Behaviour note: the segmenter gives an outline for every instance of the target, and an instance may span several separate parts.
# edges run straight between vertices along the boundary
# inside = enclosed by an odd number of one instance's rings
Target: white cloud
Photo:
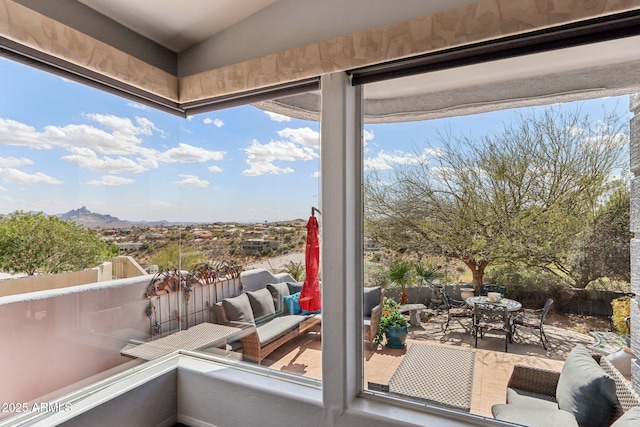
[[[292,142],[282,141],[272,141],[266,144],[262,144],[258,141],[254,140],[249,148],[244,149],[248,156],[247,163],[250,167],[242,173],[247,176],[256,176],[264,174],[281,174],[294,172],[294,169],[287,167],[280,167],[272,163],[278,161],[285,161],[292,162],[301,160],[306,161],[317,158],[318,154],[310,147],[302,147],[298,146]]]
[[[63,182],[57,179],[42,173],[29,174],[19,170],[11,168],[0,168],[0,180],[1,180],[7,183],[18,184],[32,184],[36,183],[51,184],[62,184]]]
[[[212,124],[217,127],[220,128],[224,126],[224,122],[220,119],[215,119],[205,118],[203,121],[204,124]]]
[[[277,132],[279,136],[288,140],[289,141],[306,147],[319,148],[320,142],[320,136],[319,132],[315,131],[308,127],[294,129],[290,128],[286,128]]]
[[[374,138],[374,131],[369,131],[365,129],[363,131],[363,143],[365,147],[370,141],[372,141]]]
[[[29,165],[33,165],[33,161],[29,160],[31,159],[23,158],[9,157],[3,158],[5,157],[0,157],[0,168],[8,168],[13,167],[13,168],[21,166]]]
[[[278,122],[287,122],[291,121],[291,118],[287,116],[267,111],[263,112],[268,116],[271,121]]]
[[[158,155],[158,159],[162,162],[167,163],[192,163],[205,162],[210,160],[215,161],[223,160],[225,152],[221,151],[213,151],[198,147],[194,147],[184,143],[180,143],[178,147],[172,148]]]
[[[5,187],[4,186],[0,186],[0,191],[6,192],[7,191],[9,190]]]
[[[194,175],[181,174],[179,175],[180,179],[179,184],[182,185],[189,185],[202,188],[207,187],[209,186],[209,182]]]
[[[375,170],[380,171],[393,169],[395,165],[401,164],[405,165],[412,164],[422,161],[426,161],[426,155],[417,155],[413,153],[400,152],[388,153],[383,150],[380,150],[375,157],[365,159],[364,165],[366,170]]]
[[[144,162],[140,162],[124,157],[113,158],[109,157],[98,157],[95,152],[85,148],[82,153],[73,154],[61,157],[61,160],[77,165],[83,168],[97,172],[113,174],[136,173],[142,173],[152,168],[151,165]]]
[[[98,180],[93,180],[86,183],[90,185],[103,186],[119,186],[131,184],[135,182],[135,180],[116,176],[111,175],[107,175]]]
[[[223,172],[223,169],[217,166],[211,166],[207,168],[210,172],[216,173]]]
[[[141,110],[150,110],[148,109],[150,108],[145,105],[139,103],[133,102],[129,102],[127,105],[133,108]]]
[[[50,149],[54,147],[51,141],[48,141],[39,134],[34,127],[10,119],[0,118],[0,144],[4,145],[13,146],[28,147],[32,149],[39,150]]]
[[[166,133],[156,128],[153,122],[143,117],[128,118],[101,114],[83,114],[84,119],[98,123],[101,128],[88,124],[71,124],[64,126],[46,126],[43,131],[11,119],[0,118],[0,145],[19,146],[39,150],[60,148],[69,152],[60,159],[86,169],[106,174],[140,173],[159,167],[160,163],[191,163],[223,160],[225,152],[214,151],[182,144],[162,152],[143,146],[143,137],[151,136],[155,133],[166,138]],[[29,159],[0,158],[0,167],[17,167],[31,164]]]

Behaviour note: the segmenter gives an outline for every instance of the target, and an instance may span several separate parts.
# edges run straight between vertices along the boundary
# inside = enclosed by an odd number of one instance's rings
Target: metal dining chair
[[[540,314],[538,316],[523,314],[519,314],[512,320],[512,335],[515,335],[517,326],[528,327],[534,334],[538,335],[545,350],[547,350],[549,342],[544,331],[544,320],[548,313],[551,306],[554,302],[553,298],[549,298],[542,309],[536,311]]]
[[[487,296],[489,292],[498,292],[503,296],[501,297],[506,297],[506,286],[499,285],[495,284],[482,284],[480,287],[480,295],[483,296]]]
[[[443,302],[447,311],[447,318],[446,323],[444,329],[445,334],[451,319],[456,319],[473,318],[473,310],[467,306],[464,301],[455,300],[449,296],[449,295],[443,286],[440,290],[442,296]]]
[[[474,320],[475,346],[477,349],[478,337],[479,335],[482,340],[485,331],[501,331],[505,333],[505,352],[508,352],[508,344],[511,339],[511,328],[509,322],[509,317],[508,308],[505,304],[487,303],[482,303],[478,302],[474,304]]]

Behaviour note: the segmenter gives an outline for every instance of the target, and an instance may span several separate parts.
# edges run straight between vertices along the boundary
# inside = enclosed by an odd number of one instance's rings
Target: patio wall
[[[106,262],[94,268],[73,272],[35,276],[30,276],[8,279],[0,281],[0,297],[30,292],[62,288],[66,287],[112,280],[112,262]]]
[[[152,275],[138,277],[64,288],[0,297],[0,330],[4,351],[0,352],[3,385],[0,389],[0,402],[33,402],[45,396],[49,400],[64,392],[65,388],[91,378],[95,380],[108,371],[113,372],[127,367],[133,359],[120,355],[120,351],[131,341],[147,341],[205,321],[215,321],[211,307],[217,300],[240,293],[240,278],[219,280],[208,285],[194,286],[188,304],[184,304],[184,297],[179,291],[150,298],[156,308],[150,319],[145,312],[149,302],[145,294]],[[155,321],[160,325],[152,336]]]
[[[562,312],[600,316],[612,316],[611,300],[627,295],[626,293],[619,292],[576,289],[571,299],[562,303]],[[429,287],[424,286],[420,287],[408,287],[407,291],[409,303],[420,303],[425,304],[428,308],[431,301],[432,291]],[[528,292],[522,294],[521,300],[525,303],[525,307],[534,309],[541,308],[546,300],[551,296],[549,293],[537,292]],[[447,291],[452,298],[457,300],[461,300],[460,288],[474,287],[470,284],[462,283],[460,284],[445,284]],[[390,297],[398,301],[400,300],[400,290],[396,287],[386,287],[386,296]],[[530,307],[526,305],[526,301],[530,303]]]

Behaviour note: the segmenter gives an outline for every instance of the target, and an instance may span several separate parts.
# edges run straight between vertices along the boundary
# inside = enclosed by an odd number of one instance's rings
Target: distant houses
[[[145,244],[146,243],[138,242],[117,242],[119,243],[114,243],[118,246],[120,254],[137,251],[141,249]]]
[[[250,239],[243,240],[241,249],[246,253],[259,253],[269,249],[275,250],[280,246],[280,242],[276,240],[268,240],[260,238],[254,238]]]

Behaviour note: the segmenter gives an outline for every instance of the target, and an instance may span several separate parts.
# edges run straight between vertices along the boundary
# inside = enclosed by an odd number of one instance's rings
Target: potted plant
[[[376,345],[381,344],[383,336],[386,337],[386,346],[392,348],[405,348],[408,334],[408,323],[403,314],[399,312],[400,304],[392,299],[384,297],[383,308],[381,316],[375,341]]]
[[[401,296],[400,300],[400,304],[408,304],[407,286],[411,278],[411,272],[413,268],[412,264],[406,261],[396,261],[389,266],[389,276],[390,280],[394,283],[400,288]]]

